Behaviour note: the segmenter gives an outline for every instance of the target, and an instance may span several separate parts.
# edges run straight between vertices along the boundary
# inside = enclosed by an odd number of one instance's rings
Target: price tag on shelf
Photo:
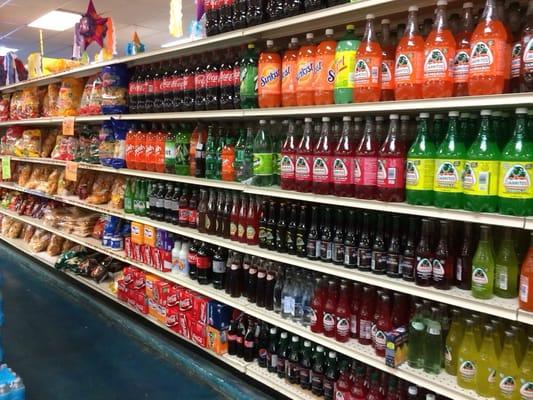
[[[1,165],[2,167],[2,179],[6,180],[11,178],[11,157],[9,156],[3,156]]]
[[[77,180],[78,168],[78,164],[77,162],[67,161],[65,168],[65,179],[67,180],[76,182]]]
[[[75,117],[71,116],[69,117],[64,117],[62,125],[62,134],[66,136],[72,136],[74,135]]]

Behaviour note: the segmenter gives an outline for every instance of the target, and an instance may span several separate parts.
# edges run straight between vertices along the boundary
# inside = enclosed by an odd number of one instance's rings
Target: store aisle
[[[8,245],[0,242],[0,269],[4,276],[3,296],[6,319],[3,342],[8,364],[23,378],[27,388],[27,400],[70,399],[127,400],[150,399],[159,400],[182,399],[253,399],[270,398],[236,377],[230,367],[221,367],[193,351],[178,345],[178,341],[132,318],[115,307],[110,308],[107,301],[95,300],[90,293],[75,287],[63,277],[15,251]]]

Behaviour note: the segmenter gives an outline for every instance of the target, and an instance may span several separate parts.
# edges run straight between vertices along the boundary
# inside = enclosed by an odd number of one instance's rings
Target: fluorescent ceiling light
[[[0,56],[4,56],[9,52],[17,52],[18,50],[18,49],[6,47],[4,46],[0,46]]]
[[[70,12],[58,10],[54,10],[45,14],[32,22],[28,26],[30,27],[56,31],[64,31],[68,29],[73,27],[80,19],[81,15],[77,13]]]
[[[162,48],[166,48],[175,46],[181,44],[185,43],[190,42],[194,39],[190,37],[186,37],[177,40],[165,43],[161,45]]]

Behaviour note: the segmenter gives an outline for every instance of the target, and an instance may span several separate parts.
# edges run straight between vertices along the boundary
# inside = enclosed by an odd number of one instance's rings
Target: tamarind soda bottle
[[[462,30],[456,35],[456,49],[453,67],[454,85],[453,96],[468,96],[469,63],[470,57],[470,43],[472,34],[474,27],[473,2],[465,2],[463,6]]]

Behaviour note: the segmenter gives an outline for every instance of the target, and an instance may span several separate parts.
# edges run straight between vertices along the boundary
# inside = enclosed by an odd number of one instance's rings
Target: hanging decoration
[[[75,25],[74,32],[73,58],[80,59],[86,50],[92,42],[96,42],[102,49],[99,58],[110,59],[116,52],[115,32],[112,19],[109,17],[102,17],[97,13],[92,0],[89,0],[87,11],[82,16],[79,22]]]
[[[132,40],[126,44],[126,54],[129,55],[134,55],[145,52],[145,47],[143,43],[141,43],[141,42],[138,35],[136,31],[133,33]]]

